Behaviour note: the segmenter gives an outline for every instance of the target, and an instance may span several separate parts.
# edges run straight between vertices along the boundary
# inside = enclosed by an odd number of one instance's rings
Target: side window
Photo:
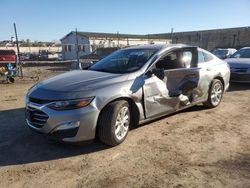
[[[204,55],[202,51],[198,51],[198,63],[201,63],[205,62],[205,59]]]
[[[205,62],[209,61],[213,59],[213,56],[205,52],[203,52]]]
[[[71,52],[71,45],[68,45],[68,51]]]
[[[193,57],[193,53],[191,51],[185,50],[179,50],[171,52],[163,57],[155,64],[156,68],[167,70],[173,69],[184,68],[190,68],[191,66],[191,62]]]
[[[203,51],[200,51],[199,49],[198,54],[198,63],[202,63],[207,62],[213,59],[213,56]]]
[[[182,63],[183,61],[184,67],[189,68],[190,68],[192,59],[192,52],[188,51],[184,51],[181,58]]]
[[[67,46],[68,45],[64,45],[64,49],[66,53],[68,51]]]

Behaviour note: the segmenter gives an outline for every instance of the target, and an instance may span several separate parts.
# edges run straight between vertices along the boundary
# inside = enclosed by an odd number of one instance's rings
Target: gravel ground
[[[201,106],[196,106],[181,112],[138,127],[130,131],[128,136],[124,143],[116,147],[110,148],[98,142],[82,145],[75,145],[61,144],[50,141],[42,135],[31,132],[26,126],[24,116],[24,97],[27,91],[35,82],[26,78],[17,80],[15,84],[0,83],[0,187],[130,187],[246,187],[250,187],[250,84],[231,84],[229,91],[225,94],[221,105],[214,109],[207,109]],[[66,71],[62,68],[38,67],[40,68],[26,68],[23,74],[37,76],[41,79]]]

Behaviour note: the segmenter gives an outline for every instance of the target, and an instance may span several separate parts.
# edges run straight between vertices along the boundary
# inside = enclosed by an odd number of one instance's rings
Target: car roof
[[[250,49],[250,47],[242,47],[244,48],[240,48],[243,49]]]
[[[168,48],[183,47],[195,47],[195,46],[184,44],[148,44],[144,45],[140,45],[132,46],[125,49],[159,49],[157,50]]]

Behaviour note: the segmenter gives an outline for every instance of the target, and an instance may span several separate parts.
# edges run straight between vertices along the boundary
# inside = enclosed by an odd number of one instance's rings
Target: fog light
[[[57,130],[62,130],[75,128],[79,127],[80,123],[80,121],[73,121],[75,122],[70,122],[63,124],[59,125],[56,129]]]

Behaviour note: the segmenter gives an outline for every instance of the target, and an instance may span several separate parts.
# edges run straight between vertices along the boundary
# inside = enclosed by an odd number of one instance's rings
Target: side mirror
[[[149,78],[152,77],[153,73],[151,70],[148,70],[145,75]]]

